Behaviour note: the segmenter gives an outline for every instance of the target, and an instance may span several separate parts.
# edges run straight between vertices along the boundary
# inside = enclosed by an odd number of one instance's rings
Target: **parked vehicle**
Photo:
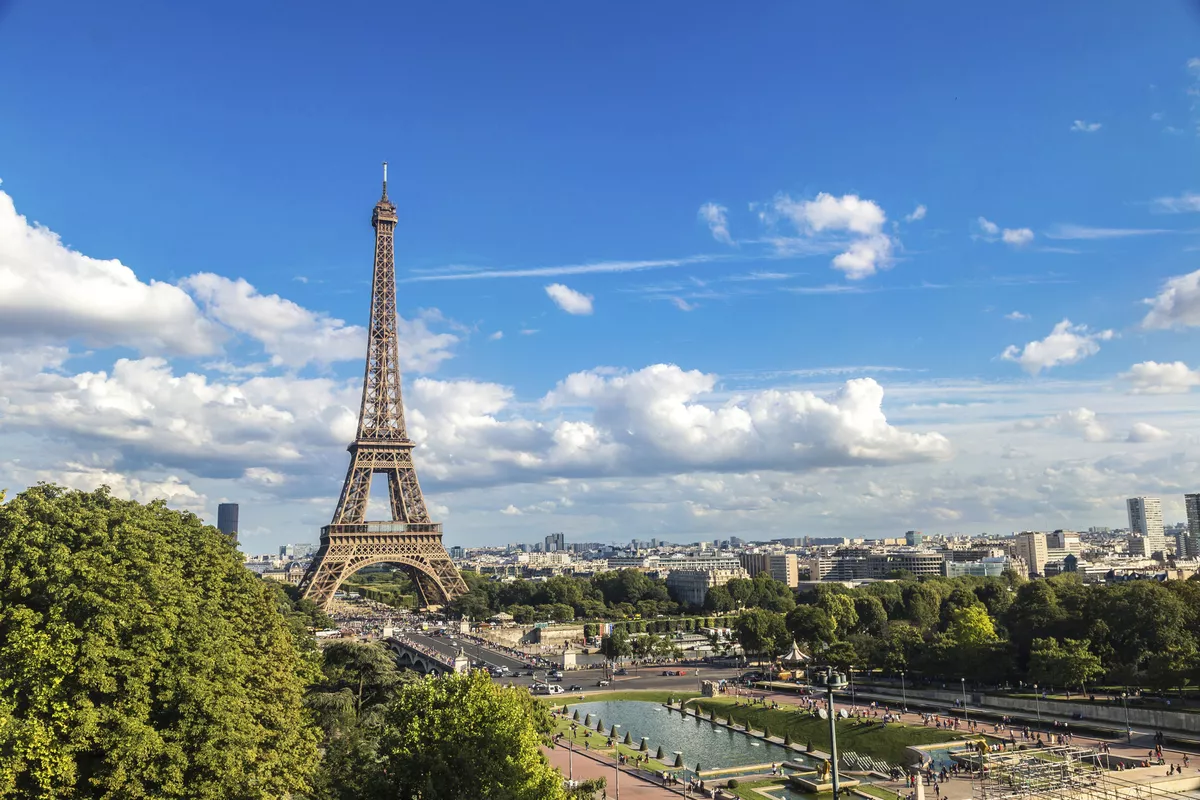
[[[583,690],[581,685],[577,684],[572,684],[568,687],[568,691],[573,692],[579,692]]]
[[[627,668],[620,668],[614,673],[619,676],[624,676],[628,674]]]
[[[558,685],[550,685],[546,688],[548,689],[548,694],[563,694],[564,690],[562,686]]]
[[[602,679],[597,682],[597,687],[605,687],[609,686],[611,682],[606,679]]]

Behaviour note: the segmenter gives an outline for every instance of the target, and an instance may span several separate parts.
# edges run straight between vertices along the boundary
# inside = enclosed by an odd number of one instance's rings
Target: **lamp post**
[[[1127,742],[1131,742],[1132,738],[1132,731],[1130,723],[1127,701],[1128,693],[1126,692],[1122,692],[1122,699],[1126,720]]]
[[[1033,687],[1035,691],[1035,708],[1037,712],[1037,723],[1039,732],[1042,725],[1040,714],[1040,697],[1038,684],[1035,683]]]
[[[969,712],[967,708],[967,697],[965,689],[965,677],[960,678],[962,687],[963,703],[964,716],[969,728]]]
[[[834,706],[834,695],[835,689],[840,689],[846,686],[845,676],[830,669],[826,679],[826,687],[828,692],[827,703],[830,731],[831,748],[830,759],[832,770],[832,777],[833,793],[835,800],[838,798],[840,790],[836,736],[836,714]]]
[[[569,780],[573,781],[573,743],[572,739],[568,739],[569,759]]]
[[[907,713],[906,689],[905,686],[905,673],[904,671],[901,672],[902,688],[902,704],[903,712]]]
[[[854,669],[852,665],[848,667],[849,675],[849,686],[852,698],[852,706],[856,706],[856,701],[853,680],[854,673]]]

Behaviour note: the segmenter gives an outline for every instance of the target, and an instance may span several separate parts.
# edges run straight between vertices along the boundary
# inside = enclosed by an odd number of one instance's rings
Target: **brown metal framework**
[[[442,544],[442,524],[431,522],[412,459],[413,442],[408,439],[405,423],[399,367],[394,254],[394,229],[397,221],[396,208],[388,199],[385,161],[382,197],[373,209],[372,224],[375,229],[375,253],[369,333],[362,402],[356,439],[349,445],[350,462],[343,489],[331,524],[322,528],[319,548],[300,585],[304,596],[327,608],[341,583],[360,568],[377,563],[397,563],[413,578],[424,606],[439,605],[466,593],[467,587]],[[367,522],[365,518],[373,474],[387,475],[392,522]]]

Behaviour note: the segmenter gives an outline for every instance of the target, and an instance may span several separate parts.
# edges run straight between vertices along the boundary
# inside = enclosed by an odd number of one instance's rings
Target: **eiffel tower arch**
[[[442,525],[430,520],[412,458],[414,443],[407,437],[400,381],[393,236],[397,219],[395,206],[387,199],[387,163],[384,163],[383,194],[373,211],[372,224],[375,229],[375,255],[368,343],[362,400],[356,437],[349,446],[350,462],[338,504],[330,524],[321,529],[320,546],[299,586],[303,595],[327,610],[340,584],[357,571],[372,564],[389,563],[400,566],[413,579],[424,607],[441,605],[466,593],[467,587],[442,544]],[[386,475],[391,509],[391,521],[366,521],[366,513],[372,478],[376,474]]]

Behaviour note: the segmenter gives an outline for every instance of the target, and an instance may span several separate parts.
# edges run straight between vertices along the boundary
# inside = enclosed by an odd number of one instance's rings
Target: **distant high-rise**
[[[461,546],[453,546],[448,549],[451,559],[463,559],[465,556],[465,549]]]
[[[217,524],[218,529],[224,534],[229,537],[234,544],[238,544],[239,514],[239,506],[235,503],[223,503],[218,505]]]
[[[1142,496],[1127,499],[1127,508],[1131,536],[1146,538],[1144,553],[1148,556],[1156,552],[1164,552],[1166,548],[1161,502],[1159,498]]]
[[[907,546],[912,547],[916,547],[921,545],[923,540],[923,533],[920,531],[910,530],[905,533],[905,541]]]
[[[1184,494],[1188,534],[1194,538],[1200,539],[1200,493]]]
[[[1043,575],[1048,558],[1048,550],[1046,534],[1042,532],[1027,531],[1017,534],[1014,541],[1012,552],[1025,562],[1030,575]]]
[[[547,535],[544,540],[545,552],[561,552],[566,550],[565,541],[565,536],[563,532],[558,532]]]

